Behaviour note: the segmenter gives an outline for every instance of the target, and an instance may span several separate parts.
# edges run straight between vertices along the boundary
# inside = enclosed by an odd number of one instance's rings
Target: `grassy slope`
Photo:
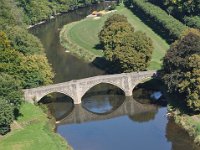
[[[104,22],[109,15],[104,15],[101,19],[97,20],[95,20],[91,18],[87,18],[75,24],[74,25],[68,32],[68,36],[69,40],[78,45],[91,52],[100,56],[104,55],[103,54],[102,51],[98,50],[95,49],[94,46],[99,43],[98,36],[99,31],[101,30],[104,23]],[[161,60],[169,46],[161,37],[154,32],[129,10],[123,6],[119,6],[117,9],[117,13],[125,15],[128,19],[129,22],[134,26],[135,30],[139,30],[145,32],[152,39],[154,44],[154,48],[152,60],[149,69],[159,69],[161,65],[162,61]]]
[[[18,121],[17,119],[18,128],[16,128],[1,139],[0,144],[0,150],[65,150],[67,149],[67,145],[65,141],[57,134],[52,131],[52,127],[50,124],[46,114],[44,114],[42,110],[38,107],[31,104],[26,103],[22,105],[21,110],[21,114],[23,114],[23,116],[19,117]]]

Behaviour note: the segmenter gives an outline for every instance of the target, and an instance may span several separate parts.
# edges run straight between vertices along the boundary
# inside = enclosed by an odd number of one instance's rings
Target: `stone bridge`
[[[56,122],[58,124],[74,124],[88,122],[93,121],[104,120],[113,118],[121,116],[127,115],[130,117],[134,117],[134,115],[138,115],[141,114],[145,115],[150,112],[152,112],[156,114],[158,108],[156,106],[148,104],[142,104],[138,102],[131,97],[126,97],[126,98],[122,104],[117,108],[111,112],[106,114],[96,114],[87,110],[81,105],[75,105],[72,111],[64,117]],[[149,118],[150,121],[153,118]]]
[[[85,93],[93,87],[101,83],[107,83],[115,86],[123,90],[126,96],[132,96],[132,92],[135,86],[136,86],[143,81],[147,79],[152,77],[156,71],[144,71],[142,72],[138,72],[126,73],[110,75],[104,75],[96,76],[78,80],[74,80],[62,83],[55,84],[36,88],[22,90],[24,91],[24,96],[26,101],[33,103],[34,102],[39,102],[41,98],[51,93],[58,92],[58,93],[62,93],[72,98],[74,102],[74,104],[80,104],[81,100]]]

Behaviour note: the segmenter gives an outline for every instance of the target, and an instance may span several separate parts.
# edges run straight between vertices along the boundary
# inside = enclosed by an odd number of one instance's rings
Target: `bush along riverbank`
[[[62,137],[58,134],[54,132],[55,127],[55,123],[54,119],[51,119],[54,117],[49,116],[45,113],[44,112],[43,108],[27,103],[23,103],[20,109],[20,112],[21,116],[19,116],[17,120],[11,125],[12,132],[11,132],[4,136],[0,138],[0,150],[40,150],[38,149],[47,150],[70,150],[72,149]]]

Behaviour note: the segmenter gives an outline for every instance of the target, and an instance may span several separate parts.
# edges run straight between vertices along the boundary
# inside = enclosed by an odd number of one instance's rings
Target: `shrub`
[[[200,17],[198,16],[191,17],[185,16],[184,19],[185,23],[189,26],[191,27],[200,29]]]
[[[187,106],[187,108],[193,111],[200,111],[200,57],[200,32],[197,30],[192,29],[188,31],[190,32],[186,32],[183,37],[179,38],[175,43],[174,42],[168,51],[164,58],[163,65],[163,73],[164,73],[162,78],[166,85],[170,93],[174,93],[177,95],[181,96],[182,103]]]
[[[10,131],[10,125],[12,122],[14,118],[13,113],[13,108],[4,98],[0,97],[0,134],[3,135]]]
[[[182,32],[186,30],[187,28],[186,26],[182,24],[182,23],[166,13],[166,12],[159,7],[154,5],[147,1],[143,0],[131,0],[131,2],[133,6],[133,11],[137,10],[141,12],[139,13],[142,13],[144,17],[143,20],[149,20],[151,21],[151,25],[153,28],[159,32],[163,32],[164,29],[165,33],[166,34],[170,37],[169,41],[173,41],[177,39],[181,36]],[[162,29],[157,29],[159,27]]]
[[[16,50],[26,55],[35,54],[40,54],[44,52],[43,46],[42,45],[38,38],[31,34],[26,30],[18,26],[15,26],[7,31],[8,37],[11,42],[11,46]]]

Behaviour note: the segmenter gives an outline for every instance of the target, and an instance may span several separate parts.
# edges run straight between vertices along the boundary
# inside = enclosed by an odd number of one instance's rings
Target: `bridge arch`
[[[50,90],[51,91],[47,91],[39,93],[34,96],[34,101],[38,103],[39,101],[40,103],[41,99],[50,94],[57,93],[62,94],[72,99],[73,104],[74,103],[74,99],[73,96],[70,95],[67,91],[57,90],[54,91]]]
[[[90,92],[89,91],[97,86],[102,85],[100,84],[104,85],[102,84],[109,85],[110,85],[119,89],[124,92],[122,93],[125,94],[125,92],[123,88],[116,84],[110,83],[111,82],[107,82],[103,81],[105,82],[99,82],[89,86],[82,91],[82,94],[81,99],[88,93],[86,92]]]
[[[61,91],[62,92],[57,91],[55,92],[49,92],[43,93],[39,98],[38,96],[38,101],[36,102],[41,102],[42,99],[47,96],[51,94],[54,95],[55,94],[56,96],[56,94],[65,96],[71,99],[71,100],[74,104],[74,101],[72,97],[70,96],[68,96],[70,95],[65,92]],[[42,97],[42,95],[43,95],[43,96]]]

